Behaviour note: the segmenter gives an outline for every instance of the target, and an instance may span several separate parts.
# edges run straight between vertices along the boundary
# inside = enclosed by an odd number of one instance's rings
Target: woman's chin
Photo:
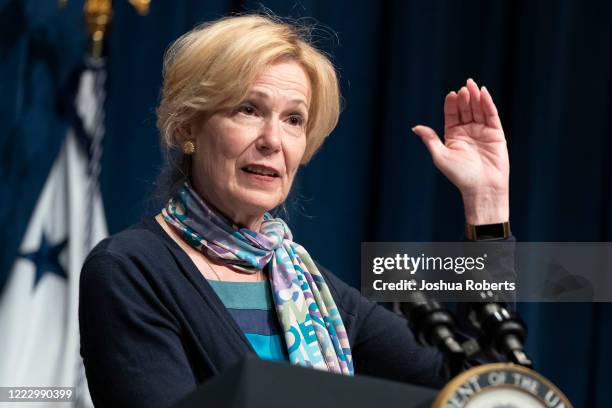
[[[236,197],[236,200],[245,211],[252,214],[260,213],[262,215],[278,206],[282,201],[282,195],[277,192],[273,192],[257,190],[249,190],[241,194],[240,197]]]

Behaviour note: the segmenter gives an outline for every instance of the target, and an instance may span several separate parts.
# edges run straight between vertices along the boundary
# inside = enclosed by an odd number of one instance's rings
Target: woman
[[[81,350],[93,401],[98,405],[166,406],[195,389],[197,385],[249,354],[348,375],[364,373],[420,384],[439,385],[444,381],[439,353],[418,346],[402,318],[362,298],[359,293],[316,264],[282,220],[267,213],[284,202],[300,164],[307,163],[336,125],[339,113],[339,91],[335,70],[327,58],[301,38],[296,28],[263,16],[229,17],[198,28],[181,37],[166,53],[162,99],[158,111],[158,126],[170,158],[180,154],[180,161],[169,188],[170,199],[158,215],[103,241],[91,252],[82,270],[80,300]],[[466,86],[445,97],[445,144],[431,129],[421,125],[412,129],[424,140],[437,166],[462,192],[468,224],[490,224],[508,221],[508,158],[504,134],[493,102],[487,90],[468,80]]]

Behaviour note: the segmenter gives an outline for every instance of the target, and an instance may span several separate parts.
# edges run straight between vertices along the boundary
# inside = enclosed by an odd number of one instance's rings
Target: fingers
[[[442,142],[439,137],[434,130],[426,126],[419,125],[412,128],[412,131],[418,135],[421,139],[429,151],[435,163],[439,161],[442,156],[447,148]]]
[[[461,123],[460,120],[458,108],[458,96],[456,92],[451,92],[445,97],[444,107],[444,111],[445,129],[455,126]]]
[[[485,117],[486,125],[498,129],[502,129],[500,118],[499,118],[497,109],[490,94],[484,85],[481,89],[481,106]]]
[[[463,86],[458,93],[458,104],[460,113],[461,121],[464,124],[472,122],[473,118],[472,111],[470,104],[470,94],[467,88]]]
[[[470,101],[470,105],[474,121],[481,124],[485,124],[485,119],[481,104],[481,93],[476,83],[471,78],[467,80],[466,86],[469,93]]]
[[[445,122],[445,129],[462,124],[467,124],[473,122],[486,125],[498,129],[502,129],[501,122],[495,105],[491,96],[486,87],[479,88],[475,81],[468,79],[466,83],[457,93],[453,92],[449,93],[446,97],[444,106]]]

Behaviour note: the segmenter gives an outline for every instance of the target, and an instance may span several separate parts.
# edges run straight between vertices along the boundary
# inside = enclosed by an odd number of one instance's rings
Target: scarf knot
[[[286,223],[282,219],[278,218],[270,218],[264,220],[261,225],[260,233],[266,237],[270,245],[267,245],[267,249],[274,251],[278,249],[282,245],[285,240],[292,241],[293,239],[292,233]]]

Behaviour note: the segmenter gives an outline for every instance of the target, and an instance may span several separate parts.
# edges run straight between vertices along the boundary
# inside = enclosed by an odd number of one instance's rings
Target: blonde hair
[[[176,134],[178,129],[201,115],[211,114],[221,109],[237,105],[244,99],[249,87],[267,66],[279,59],[286,58],[299,63],[307,73],[312,91],[308,123],[306,127],[307,143],[302,164],[308,162],[337,124],[340,110],[340,93],[335,69],[330,60],[300,35],[298,27],[280,21],[274,17],[258,15],[243,15],[223,18],[210,23],[203,24],[183,35],[171,45],[165,55],[163,73],[164,77],[161,100],[157,112],[157,126],[161,134],[162,144],[168,149],[177,145]]]

